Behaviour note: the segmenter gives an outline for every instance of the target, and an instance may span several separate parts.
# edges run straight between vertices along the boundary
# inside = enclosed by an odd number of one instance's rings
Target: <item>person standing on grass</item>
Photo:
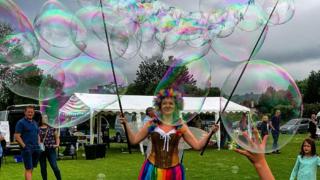
[[[271,128],[271,132],[273,139],[273,143],[272,150],[273,148],[273,153],[280,154],[280,151],[278,149],[279,130],[280,130],[280,117],[281,113],[280,110],[276,110],[275,114],[271,119],[271,123],[270,121],[269,125]]]
[[[181,92],[171,89],[161,89],[154,100],[154,106],[158,114],[156,118],[149,121],[136,133],[135,133],[129,128],[128,123],[125,117],[120,117],[120,120],[123,125],[127,127],[129,140],[130,144],[137,144],[139,143],[149,136],[152,143],[151,153],[145,161],[140,171],[138,179],[141,180],[160,179],[173,180],[181,180],[185,179],[184,168],[179,158],[179,150],[178,148],[181,137],[194,149],[199,150],[203,148],[209,136],[208,135],[198,141],[191,132],[187,125],[180,117],[180,112],[183,108],[183,100]],[[215,125],[211,128],[214,133],[218,130],[219,126]]]
[[[22,148],[21,153],[23,160],[25,168],[25,179],[27,180],[31,180],[32,178],[32,174],[33,168],[37,167],[37,164],[39,159],[40,153],[40,149],[39,145],[40,141],[39,135],[39,131],[37,123],[33,119],[35,112],[35,110],[33,106],[27,106],[24,111],[25,117],[18,121],[15,128],[15,133],[14,135],[16,140]]]
[[[317,178],[317,169],[320,165],[320,159],[318,155],[316,153],[316,146],[314,140],[308,138],[303,141],[303,142],[301,146],[300,154],[298,156],[294,167],[291,173],[290,180],[294,180],[297,176],[297,180],[316,180]]]
[[[267,115],[263,115],[262,119],[261,128],[261,132],[260,133],[262,139],[265,135],[268,135],[268,123],[269,119]]]
[[[308,131],[309,129],[310,137],[315,140],[316,140],[317,136],[316,133],[317,129],[317,125],[316,114],[312,113],[311,116],[311,120],[309,122],[309,126]]]
[[[40,157],[39,162],[40,160],[41,175],[43,180],[47,180],[47,162],[46,160],[47,158],[52,169],[57,180],[61,180],[61,174],[57,164],[57,157],[56,148],[58,148],[60,143],[60,141],[58,133],[56,129],[49,126],[48,123],[48,119],[47,115],[43,115],[41,120],[39,123],[39,129],[40,139],[43,144],[44,142],[45,149],[46,150],[41,153]]]

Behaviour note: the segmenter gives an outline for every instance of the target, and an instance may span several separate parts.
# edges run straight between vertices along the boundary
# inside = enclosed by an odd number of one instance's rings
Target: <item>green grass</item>
[[[65,159],[58,162],[62,175],[63,179],[68,180],[93,180],[97,179],[97,175],[101,173],[105,175],[107,180],[117,180],[121,179],[126,180],[137,179],[138,174],[144,158],[139,151],[134,150],[132,154],[122,153],[120,149],[126,149],[126,144],[111,144],[111,149],[108,149],[106,158],[94,160],[86,160],[82,155],[83,151],[78,151],[78,160]],[[208,148],[203,156],[199,156],[199,152],[190,150],[185,151],[184,159],[184,163],[187,179],[217,179],[221,180],[254,179],[258,179],[256,172],[246,158],[232,151],[226,150],[217,150]],[[281,149],[281,154],[275,154],[267,155],[267,160],[277,180],[288,179],[295,162],[302,141],[307,135],[296,135],[288,145]],[[8,156],[5,163],[0,171],[0,180],[10,180],[23,179],[23,163],[15,163],[12,156]],[[41,180],[40,169],[39,167],[34,170],[33,179],[37,180]],[[54,179],[52,171],[49,166],[48,169],[49,179]],[[319,144],[317,141],[317,149],[320,150]],[[318,169],[318,174],[320,173]]]

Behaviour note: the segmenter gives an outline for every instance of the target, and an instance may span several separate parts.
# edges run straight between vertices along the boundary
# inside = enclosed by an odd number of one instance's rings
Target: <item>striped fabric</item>
[[[184,168],[182,164],[180,164],[174,167],[166,169],[163,169],[155,167],[152,163],[149,162],[149,160],[146,160],[143,165],[140,171],[139,178],[137,179],[142,180],[185,180],[185,177]]]

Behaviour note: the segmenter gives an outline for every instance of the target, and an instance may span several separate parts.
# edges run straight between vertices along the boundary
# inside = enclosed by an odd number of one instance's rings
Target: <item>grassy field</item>
[[[126,144],[118,144],[114,143],[107,151],[106,158],[94,160],[87,160],[82,156],[83,152],[80,148],[78,155],[78,160],[71,160],[69,157],[58,161],[59,166],[64,180],[95,180],[100,175],[105,175],[105,179],[110,180],[126,180],[137,179],[138,174],[144,158],[138,150],[134,150],[132,154],[129,154],[121,151],[126,149]],[[186,151],[185,150],[184,163],[187,179],[217,179],[221,180],[240,179],[258,179],[255,171],[246,158],[241,156],[230,150],[219,150],[208,148],[203,156],[199,156],[199,152],[190,150]],[[295,162],[302,140],[308,135],[296,135],[288,145],[281,149],[281,154],[273,154],[267,155],[267,160],[276,178],[280,180],[285,179],[289,179],[290,174]],[[0,180],[10,180],[23,179],[23,163],[15,163],[12,156],[8,156],[5,163],[0,171]],[[34,170],[34,180],[41,180],[40,169],[39,167]],[[49,179],[55,179],[49,166],[48,169]],[[320,146],[318,141],[317,144],[317,148],[320,152]],[[320,172],[318,171],[318,177]]]

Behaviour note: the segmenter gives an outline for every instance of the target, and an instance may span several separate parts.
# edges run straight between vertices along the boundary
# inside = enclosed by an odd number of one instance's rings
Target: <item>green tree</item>
[[[195,94],[201,94],[201,92],[197,92],[200,90],[195,86],[196,81],[193,77],[189,72],[187,67],[185,66],[169,67],[164,60],[161,60],[155,57],[148,60],[142,61],[136,73],[137,78],[135,79],[133,83],[129,85],[128,89],[127,94],[146,95],[153,95],[159,83],[165,75],[169,68],[171,68],[172,72],[171,80],[175,80],[171,82],[173,87],[178,84],[183,84],[186,91],[191,92]],[[172,60],[173,56],[169,56],[169,65]],[[152,60],[156,58],[158,60]]]
[[[304,96],[304,95],[306,92],[307,87],[308,83],[308,79],[306,79],[299,81],[297,79],[296,83],[299,89],[301,94]]]
[[[31,103],[38,104],[38,101],[30,98],[23,97],[11,91],[9,87],[15,86],[21,86],[27,84],[36,88],[34,89],[39,89],[42,82],[46,82],[44,88],[58,89],[63,87],[62,84],[49,75],[44,75],[42,70],[35,65],[30,64],[25,67],[12,66],[11,64],[7,64],[8,60],[6,59],[8,54],[4,53],[10,53],[10,57],[14,59],[19,59],[19,62],[24,62],[29,60],[29,58],[24,56],[23,51],[19,45],[13,47],[13,49],[10,45],[8,46],[12,49],[8,49],[6,40],[11,37],[12,32],[14,31],[12,27],[8,24],[0,22],[0,76],[0,109],[6,109],[7,106],[15,104],[22,104]],[[34,92],[35,94],[39,94],[39,92]],[[20,88],[25,88],[24,86]]]
[[[305,103],[320,103],[320,69],[318,72],[312,71],[309,76],[307,81],[307,85],[304,94],[304,99],[303,99]]]
[[[220,96],[221,92],[220,88],[218,87],[211,87],[209,88],[208,97],[215,97]]]

